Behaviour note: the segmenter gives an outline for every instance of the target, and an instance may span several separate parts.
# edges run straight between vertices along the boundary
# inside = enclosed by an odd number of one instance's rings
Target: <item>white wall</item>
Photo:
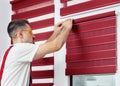
[[[116,81],[115,86],[120,86],[120,9],[119,11],[120,7],[120,4],[119,6],[116,10],[118,11],[116,11],[117,17],[117,73],[115,75],[115,83]]]
[[[10,45],[10,41],[9,37],[7,33],[7,26],[11,19],[11,12],[12,14],[11,10],[11,6],[9,2],[9,0],[0,0],[0,12],[1,10],[0,15],[0,61],[1,63],[1,58],[4,56],[2,56],[6,48]]]

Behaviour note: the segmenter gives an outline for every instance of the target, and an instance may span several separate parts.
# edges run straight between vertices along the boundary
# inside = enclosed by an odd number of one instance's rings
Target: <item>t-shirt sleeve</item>
[[[32,62],[35,54],[36,54],[36,53],[38,49],[39,45],[33,44],[26,44],[28,43],[20,45],[17,49],[19,50],[17,50],[18,52],[16,53],[19,53],[15,55],[20,55],[18,57],[20,58],[17,58],[18,62]]]

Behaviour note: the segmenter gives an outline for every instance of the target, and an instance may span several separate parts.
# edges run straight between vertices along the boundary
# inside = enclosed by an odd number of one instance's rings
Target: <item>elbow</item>
[[[58,44],[57,46],[56,44],[56,51],[59,51],[62,47],[62,46]]]

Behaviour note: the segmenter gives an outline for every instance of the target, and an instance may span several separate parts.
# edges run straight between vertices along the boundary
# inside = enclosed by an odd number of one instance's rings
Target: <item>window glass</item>
[[[101,75],[96,74],[98,75],[73,75],[72,78],[72,86],[115,86],[115,75],[113,74],[109,74],[103,75],[99,74]]]

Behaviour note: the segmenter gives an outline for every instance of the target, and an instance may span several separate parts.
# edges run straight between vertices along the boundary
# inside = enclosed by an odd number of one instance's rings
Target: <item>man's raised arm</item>
[[[56,25],[55,24],[56,33],[53,33],[53,39],[52,37],[48,40],[50,41],[45,42],[44,44],[40,45],[34,57],[34,60],[39,59],[43,57],[44,57],[44,55],[51,53],[52,53],[61,49],[63,45],[66,41],[70,31],[72,28],[72,19],[68,19],[63,22],[59,23]],[[58,29],[58,34],[57,32]]]

